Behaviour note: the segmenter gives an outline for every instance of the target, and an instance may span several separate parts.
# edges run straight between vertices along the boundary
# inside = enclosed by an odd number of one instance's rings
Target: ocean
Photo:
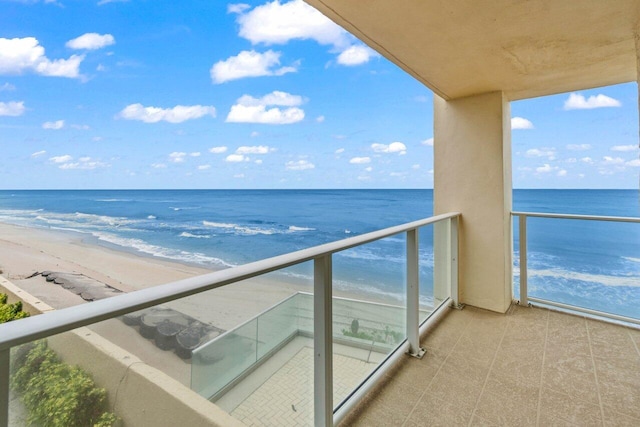
[[[77,233],[87,241],[141,254],[218,269],[234,266],[431,216],[433,211],[433,190],[119,190],[35,191],[0,191],[0,222]],[[532,218],[528,223],[529,295],[633,317],[640,317],[640,224]],[[402,301],[404,290],[404,236],[396,236],[338,253],[334,257],[334,287],[353,293],[387,298],[391,301]],[[514,211],[640,217],[639,193],[635,190],[513,190]],[[421,300],[428,305],[433,293],[433,266],[432,227],[426,227],[420,232],[420,260]],[[309,263],[282,272],[293,279],[311,283],[311,271]],[[515,265],[514,280],[516,296],[518,292],[518,235],[516,218],[514,230]]]

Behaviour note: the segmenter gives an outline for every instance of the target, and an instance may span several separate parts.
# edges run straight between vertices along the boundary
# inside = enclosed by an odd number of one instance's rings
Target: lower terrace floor
[[[506,316],[470,307],[460,310],[452,310],[421,342],[428,352],[422,360],[404,358],[343,422],[340,426],[405,426],[640,426],[640,330],[543,309],[512,306]]]

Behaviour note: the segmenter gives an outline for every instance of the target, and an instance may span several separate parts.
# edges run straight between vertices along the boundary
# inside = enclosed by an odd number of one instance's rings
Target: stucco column
[[[510,106],[502,92],[493,92],[447,101],[434,94],[434,214],[458,211],[462,213],[459,236],[459,302],[499,312],[506,312],[512,299],[512,243],[510,210],[512,206]]]

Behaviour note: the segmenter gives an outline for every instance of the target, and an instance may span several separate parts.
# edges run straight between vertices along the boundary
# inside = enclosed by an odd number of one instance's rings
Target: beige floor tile
[[[483,381],[469,381],[469,379],[455,370],[446,369],[442,368],[438,373],[425,393],[427,395],[445,402],[454,402],[460,411],[471,413],[477,402],[482,390],[483,385]]]
[[[610,381],[599,378],[599,389],[602,405],[610,408],[614,411],[632,417],[640,419],[640,384],[633,382]]]
[[[441,365],[441,360],[428,353],[422,359],[418,359],[410,357],[402,358],[392,370],[387,374],[388,376],[417,389],[421,391],[428,387]]]
[[[472,427],[491,427],[498,426],[482,418],[477,415],[474,415],[471,420],[470,425]]]
[[[372,397],[376,404],[380,404],[400,413],[407,414],[411,411],[422,393],[422,390],[411,386],[395,378],[387,377],[381,385],[379,389],[372,393]]]
[[[540,411],[551,417],[567,421],[584,427],[591,426],[599,426],[603,425],[602,417],[600,407],[577,398],[561,393],[559,393],[547,388],[543,388],[542,395],[540,402]]]
[[[537,397],[533,400],[529,399],[528,395],[519,393],[515,394],[507,392],[504,388],[495,393],[485,389],[482,394],[475,410],[475,414],[495,425],[504,426],[535,426],[537,418]]]
[[[617,412],[605,405],[604,408],[604,425],[607,427],[614,427],[612,426],[621,427],[636,427],[640,426],[640,418],[633,418],[623,414]]]
[[[342,427],[352,426],[357,427],[399,427],[403,425],[407,414],[395,410],[384,405],[375,405],[370,407],[367,411],[362,413],[357,417],[348,419],[339,425]]]
[[[433,395],[427,393],[419,401],[411,415],[406,425],[409,426],[464,426],[468,425],[472,415],[471,409],[462,408],[452,402],[439,399]]]
[[[582,427],[582,426],[570,422],[556,417],[550,416],[549,414],[541,413],[538,422],[538,426],[543,427]]]

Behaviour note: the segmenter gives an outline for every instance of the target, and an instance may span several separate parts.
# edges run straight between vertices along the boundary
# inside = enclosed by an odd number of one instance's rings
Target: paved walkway
[[[249,426],[294,426],[313,425],[313,350],[308,347],[304,347],[230,414]],[[376,364],[341,355],[334,354],[333,362],[334,368],[334,405],[339,403],[376,365]]]

